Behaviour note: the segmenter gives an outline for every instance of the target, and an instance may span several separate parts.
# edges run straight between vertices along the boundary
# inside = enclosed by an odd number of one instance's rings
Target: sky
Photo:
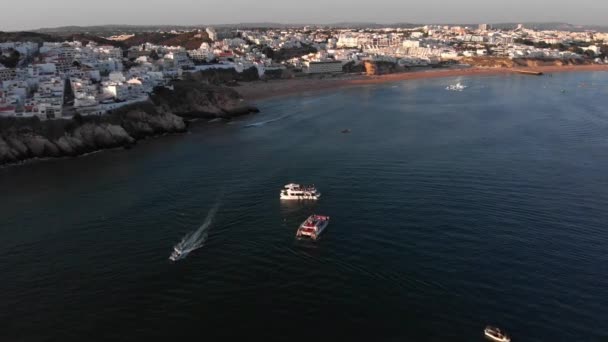
[[[325,24],[339,22],[364,22],[387,23],[403,22],[418,23],[455,23],[544,22],[567,22],[573,24],[608,24],[605,15],[608,11],[608,1],[604,0],[434,0],[423,1],[401,0],[210,0],[28,0],[24,1],[11,1],[11,6],[0,6],[0,30],[9,31],[75,25],[82,26],[116,24],[147,25],[200,25],[229,24],[247,22],[275,22],[289,24],[309,23],[314,24]]]

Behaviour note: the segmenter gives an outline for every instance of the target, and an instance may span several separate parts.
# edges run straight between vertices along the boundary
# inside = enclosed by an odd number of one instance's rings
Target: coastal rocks
[[[158,113],[153,106],[143,104],[134,106],[102,117],[76,117],[72,120],[63,120],[43,121],[28,119],[22,119],[0,120],[0,164],[12,163],[33,158],[42,158],[68,156],[75,156],[102,149],[133,145],[139,139],[154,135],[166,133],[181,132],[186,131],[186,125],[183,119],[173,114],[164,112]]]
[[[75,129],[71,136],[79,142],[74,143],[77,146],[83,146],[86,150],[90,151],[102,148],[109,148],[123,146],[135,143],[135,139],[130,136],[123,127],[115,125],[105,124],[97,124],[87,123]]]
[[[36,157],[48,156],[55,157],[59,155],[59,149],[52,143],[47,139],[39,135],[33,134],[28,134],[22,137],[22,141],[27,148],[30,154]]]
[[[123,120],[123,127],[130,135],[136,138],[140,138],[157,134],[168,133],[182,132],[186,130],[186,125],[182,118],[170,113],[159,113],[155,115],[152,115],[142,110],[133,110],[125,114]]]
[[[84,142],[72,136],[67,135],[59,138],[55,143],[63,155],[68,156],[74,156],[79,154],[86,153],[86,148]]]
[[[184,77],[186,81],[193,81],[216,85],[227,84],[234,82],[247,82],[256,81],[260,79],[257,67],[251,67],[240,72],[238,72],[233,68],[211,68],[191,73],[187,73]]]
[[[155,104],[165,112],[170,112],[182,117],[191,118],[209,118],[207,119],[222,118],[229,119],[236,116],[257,112],[257,108],[250,105],[242,98],[238,92],[231,88],[214,86],[196,81],[181,81],[174,83],[174,90],[164,88],[157,90],[152,98]]]
[[[0,161],[9,162],[13,162],[18,160],[18,156],[16,152],[15,151],[3,137],[0,137]]]
[[[258,111],[258,109],[247,104],[235,90],[225,87],[213,86],[195,81],[175,82],[174,89],[160,88],[150,101],[129,105],[102,116],[83,116],[77,115],[72,119],[63,119],[43,121],[36,118],[0,118],[0,165],[29,159],[68,156],[75,156],[102,149],[131,146],[138,140],[148,137],[168,133],[184,132],[187,128],[183,117],[222,118],[226,119]]]

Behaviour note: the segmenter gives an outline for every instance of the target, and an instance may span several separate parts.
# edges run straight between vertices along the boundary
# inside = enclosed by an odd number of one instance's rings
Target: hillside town
[[[255,30],[238,30],[206,28],[187,32],[189,36],[203,42],[193,48],[174,44],[166,45],[149,42],[128,46],[120,44],[134,37],[126,34],[103,38],[103,42],[73,40],[60,42],[7,41],[0,44],[0,117],[37,117],[42,120],[72,117],[76,115],[102,115],[125,105],[147,100],[156,87],[171,87],[171,81],[182,79],[188,74],[223,69],[253,73],[257,79],[305,77],[316,74],[364,73],[366,62],[386,63],[395,67],[390,70],[408,71],[415,68],[444,67],[457,64],[466,65],[471,58],[494,59],[521,59],[560,60],[572,63],[587,63],[608,64],[608,34],[598,32],[540,31],[529,29],[521,25],[511,29],[493,29],[490,25],[482,24],[475,27],[451,26],[426,26],[409,28],[357,29],[334,29],[319,27]],[[186,33],[173,31],[165,34],[177,37]]]

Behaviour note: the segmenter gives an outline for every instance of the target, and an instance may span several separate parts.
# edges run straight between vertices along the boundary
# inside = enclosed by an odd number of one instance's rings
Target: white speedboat
[[[319,199],[321,195],[319,191],[314,186],[308,186],[291,183],[284,186],[280,193],[280,199],[285,200],[315,200]]]
[[[506,335],[507,334],[499,329],[499,328],[491,326],[487,326],[484,330],[484,336],[489,340],[497,342],[509,342],[511,341],[510,337]]]
[[[447,85],[446,90],[451,91],[462,91],[468,87],[464,85],[459,82],[458,83],[451,85],[448,86]]]
[[[182,256],[183,255],[183,251],[178,247],[174,247],[173,251],[169,257],[169,258],[171,261],[175,261],[179,260]]]
[[[297,238],[304,237],[308,237],[313,240],[317,240],[320,235],[326,228],[329,222],[330,217],[328,216],[317,215],[313,214],[306,219],[300,226],[297,231],[296,236]]]

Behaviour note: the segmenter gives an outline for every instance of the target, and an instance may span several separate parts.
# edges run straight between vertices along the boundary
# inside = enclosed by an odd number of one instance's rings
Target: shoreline
[[[608,71],[608,65],[595,65],[546,66],[514,68],[484,68],[480,67],[441,69],[428,69],[390,74],[370,76],[358,74],[346,74],[335,77],[317,77],[248,82],[234,88],[245,100],[252,101],[266,100],[268,99],[289,96],[301,93],[309,94],[323,91],[364,85],[388,83],[410,80],[444,78],[464,76],[521,75],[519,71],[532,72],[551,73],[574,72]],[[527,77],[539,77],[533,75]]]

